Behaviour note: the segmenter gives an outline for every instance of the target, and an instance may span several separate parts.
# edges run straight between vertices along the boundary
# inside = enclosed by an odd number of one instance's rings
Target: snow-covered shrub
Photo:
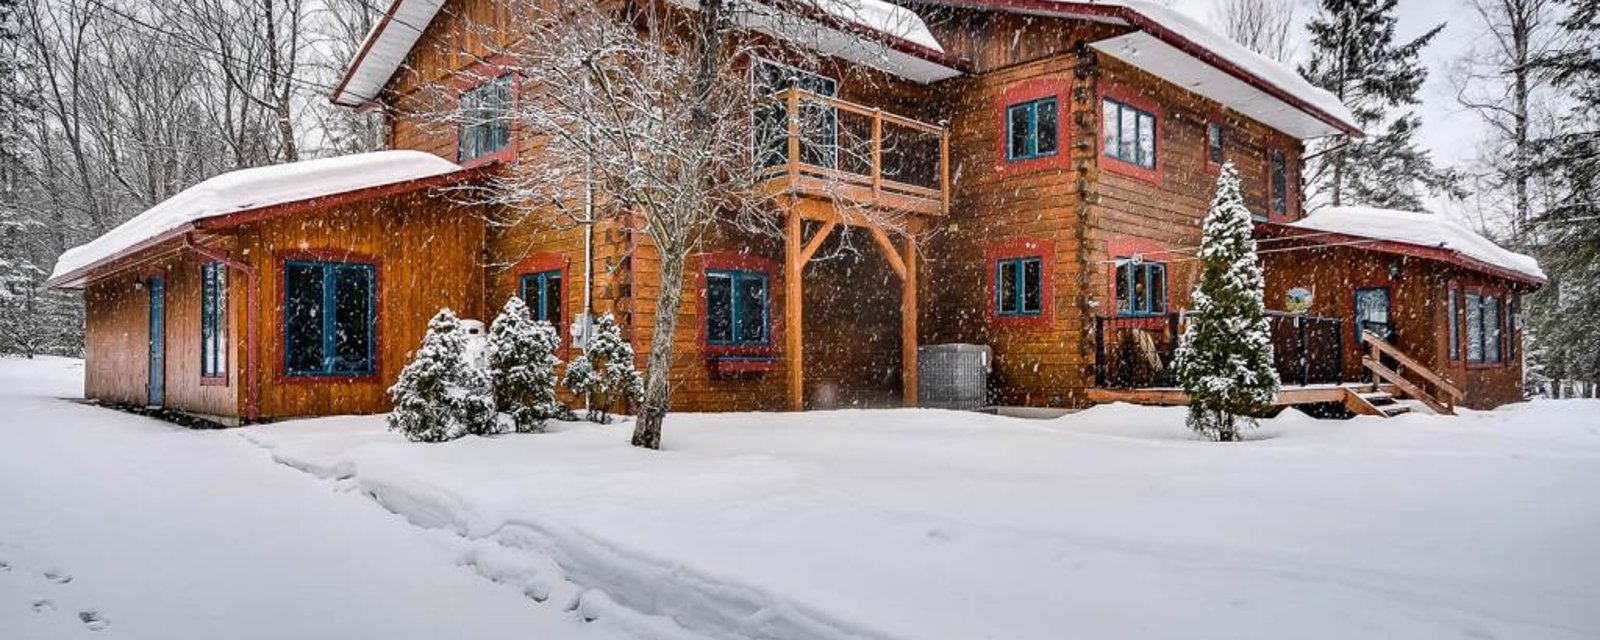
[[[602,423],[609,422],[609,414],[618,401],[637,403],[644,392],[642,379],[634,364],[634,352],[632,346],[622,338],[620,328],[611,313],[605,313],[596,322],[585,353],[576,357],[568,364],[562,386],[587,400],[587,420]]]
[[[497,431],[497,417],[490,380],[485,372],[467,361],[465,335],[459,319],[447,308],[439,311],[430,322],[421,346],[410,363],[402,371],[396,383],[388,391],[395,407],[388,419],[389,429],[400,432],[412,441],[439,442],[454,439],[468,434],[487,435]]]
[[[566,411],[556,398],[557,375],[554,368],[561,363],[556,355],[560,342],[556,329],[547,322],[532,320],[528,308],[520,297],[512,296],[491,324],[486,351],[489,374],[493,385],[495,400],[499,410],[509,415],[517,432],[534,432],[543,430],[547,419],[563,415]]]
[[[1253,235],[1252,215],[1242,202],[1237,171],[1230,161],[1223,166],[1217,185],[1217,191],[1204,222],[1200,254],[1203,265],[1202,278],[1193,295],[1194,307],[1174,358],[1174,372],[1190,399],[1188,423],[1193,430],[1218,441],[1237,441],[1240,421],[1253,426],[1254,416],[1270,408],[1280,382],[1273,365],[1273,352],[1263,299],[1264,279]]]

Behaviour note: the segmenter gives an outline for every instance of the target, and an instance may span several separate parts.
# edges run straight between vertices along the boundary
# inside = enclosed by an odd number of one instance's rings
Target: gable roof
[[[473,172],[434,155],[417,151],[381,151],[238,170],[212,177],[182,191],[85,244],[69,249],[59,257],[47,285],[55,288],[82,285],[96,268],[135,254],[193,230],[219,226],[219,221],[259,219],[266,210],[297,204],[319,205],[330,197],[378,197],[470,177]]]
[[[1508,250],[1463,225],[1438,215],[1421,212],[1350,206],[1320,208],[1301,220],[1284,224],[1259,224],[1258,228],[1280,235],[1305,238],[1323,244],[1346,244],[1381,251],[1431,258],[1533,286],[1544,284],[1546,277],[1535,258]]]
[[[1148,0],[928,0],[941,5],[1033,15],[1079,19],[1131,26],[1137,31],[1089,44],[1096,50],[1198,94],[1214,100],[1274,128],[1303,140],[1341,133],[1360,138],[1364,135],[1350,110],[1336,96],[1311,84],[1288,66],[1254,52],[1184,14]]]
[[[960,75],[959,64],[949,59],[920,16],[910,10],[883,0],[760,0],[752,5],[756,10],[741,13],[741,26],[777,38],[794,41],[803,29],[808,46],[825,55],[839,57],[924,84]],[[446,0],[394,0],[364,41],[329,97],[334,104],[357,108],[371,104],[391,79]],[[674,5],[692,10],[699,8],[698,0],[666,0]],[[802,26],[779,16],[799,17]]]

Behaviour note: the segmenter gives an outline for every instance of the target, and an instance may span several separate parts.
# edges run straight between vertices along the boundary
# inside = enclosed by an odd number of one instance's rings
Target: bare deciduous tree
[[[1284,63],[1290,62],[1296,53],[1294,40],[1291,36],[1294,29],[1294,6],[1292,0],[1224,0],[1215,7],[1215,19],[1229,38],[1265,56]]]

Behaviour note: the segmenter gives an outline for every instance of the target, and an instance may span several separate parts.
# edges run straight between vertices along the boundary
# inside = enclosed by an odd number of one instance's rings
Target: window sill
[[[1161,166],[1159,157],[1155,166],[1149,168],[1122,160],[1113,156],[1099,154],[1099,168],[1105,172],[1137,179],[1158,185],[1162,183],[1160,170]]]
[[[719,377],[730,377],[757,376],[780,369],[781,363],[778,358],[771,356],[713,356],[708,359],[708,364],[713,374]]]
[[[200,386],[205,387],[211,386],[222,387],[228,386],[229,382],[228,378],[225,376],[202,376],[199,381]]]
[[[376,373],[352,374],[327,374],[305,373],[286,373],[279,376],[279,381],[283,383],[335,383],[376,382],[378,377]]]

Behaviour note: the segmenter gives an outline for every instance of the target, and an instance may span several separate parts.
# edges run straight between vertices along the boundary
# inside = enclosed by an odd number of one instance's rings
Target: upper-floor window
[[[221,378],[226,376],[226,333],[227,299],[226,266],[220,262],[209,262],[201,265],[200,301],[201,357],[200,373],[203,378]]]
[[[462,93],[459,100],[458,162],[466,162],[508,149],[511,143],[513,96],[512,86],[513,74],[505,74],[485,82]]]
[[[1116,264],[1115,276],[1117,311],[1118,316],[1154,315],[1166,313],[1168,305],[1167,294],[1167,272],[1165,263],[1129,260],[1119,260]]]
[[[521,275],[519,286],[519,294],[530,310],[530,314],[534,320],[549,322],[560,332],[562,321],[561,309],[562,273],[560,269]]]
[[[831,168],[837,165],[837,145],[838,113],[831,103],[823,101],[837,97],[838,83],[832,78],[793,67],[759,59],[754,61],[751,70],[752,94],[755,99],[752,116],[753,120],[755,152],[761,167],[770,167],[787,163],[789,115],[787,101],[771,97],[792,88],[820,96],[800,100],[798,108],[799,153],[801,163]]]
[[[1207,122],[1206,129],[1207,159],[1210,164],[1219,165],[1223,164],[1223,131],[1221,123],[1215,121]]]
[[[1058,103],[1056,97],[1048,97],[1010,106],[1007,110],[1007,160],[1035,159],[1055,154],[1058,149],[1059,132]]]
[[[752,346],[769,344],[770,335],[769,325],[770,315],[769,279],[765,272],[740,270],[708,270],[705,275],[706,285],[706,339],[709,344],[723,346]]]
[[[1286,157],[1282,150],[1274,149],[1269,152],[1270,209],[1273,215],[1282,216],[1288,213],[1288,174]]]
[[[1145,169],[1154,169],[1157,163],[1156,120],[1153,114],[1110,98],[1103,98],[1103,154],[1107,157]]]
[[[294,260],[286,262],[284,268],[284,352],[286,373],[292,376],[347,375],[369,375],[375,372],[376,316],[375,266],[370,264]]]
[[[1000,260],[996,264],[996,311],[998,316],[1006,317],[1015,316],[1036,316],[1043,312],[1043,266],[1041,257],[1033,256]]]

